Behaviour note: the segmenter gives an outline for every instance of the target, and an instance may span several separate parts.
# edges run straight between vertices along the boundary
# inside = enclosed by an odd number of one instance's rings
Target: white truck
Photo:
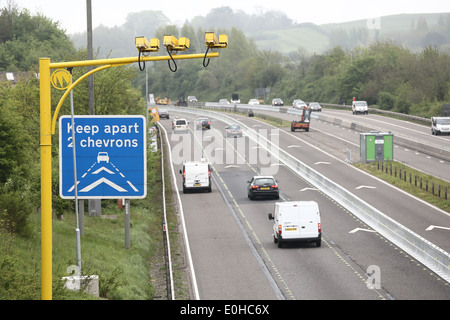
[[[432,135],[446,134],[450,134],[450,117],[431,117],[431,127]]]
[[[206,190],[210,193],[212,191],[211,180],[211,166],[207,162],[202,159],[202,161],[186,161],[183,165],[183,169],[180,169],[180,174],[182,174],[183,180],[183,193],[187,193],[189,191]]]
[[[317,203],[313,201],[292,201],[288,202],[277,202],[274,206],[274,212],[268,214],[269,220],[274,220],[273,225],[273,231],[274,243],[277,243],[279,248],[281,248],[285,242],[296,242],[300,241],[315,242],[317,247],[321,247],[321,236],[322,232],[321,227],[321,221],[319,208]]]
[[[355,114],[361,113],[364,114],[368,114],[368,105],[366,101],[352,101],[352,113]]]

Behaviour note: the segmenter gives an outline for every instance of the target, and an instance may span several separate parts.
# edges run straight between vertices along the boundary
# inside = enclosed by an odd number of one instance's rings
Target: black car
[[[160,118],[164,118],[169,119],[169,114],[168,110],[164,109],[160,109],[159,112],[159,116]]]
[[[272,106],[280,106],[280,107],[284,105],[284,104],[282,100],[283,99],[277,98],[276,98],[272,100]]]
[[[279,199],[279,191],[277,183],[273,176],[253,176],[251,180],[247,182],[248,184],[247,191],[248,189],[248,196],[252,201],[255,197],[259,196],[266,197],[274,197],[275,199]]]
[[[209,119],[205,118],[200,118],[195,121],[196,128],[197,130],[204,129],[209,129],[211,128],[210,125],[211,124]]]

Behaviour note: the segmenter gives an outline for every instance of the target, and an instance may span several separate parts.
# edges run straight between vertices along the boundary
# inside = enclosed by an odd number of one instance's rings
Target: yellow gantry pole
[[[57,117],[61,106],[70,91],[82,80],[91,74],[105,69],[138,62],[140,58],[135,57],[131,58],[126,58],[95,60],[80,61],[57,63],[50,63],[50,58],[41,58],[39,62],[40,76],[40,141],[41,163],[41,300],[52,300],[52,169],[51,148],[52,146],[51,137],[54,133]],[[83,76],[69,87],[60,101],[53,117],[54,122],[52,125],[51,104],[51,69],[78,67],[84,66],[103,66]],[[149,61],[160,61],[174,59],[174,60],[204,58],[212,58],[220,56],[217,52],[213,52],[206,55],[202,54],[176,55],[170,56],[145,57],[141,57],[140,61],[144,62]]]
[[[42,300],[52,300],[52,202],[51,147],[51,106],[50,71],[50,58],[42,58],[40,61],[40,140],[41,162],[41,296]]]

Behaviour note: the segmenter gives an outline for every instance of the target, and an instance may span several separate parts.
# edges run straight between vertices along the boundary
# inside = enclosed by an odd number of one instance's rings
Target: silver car
[[[317,102],[311,102],[309,105],[309,109],[310,107],[311,111],[316,111],[321,112],[321,108],[322,109],[319,103]]]
[[[284,105],[284,104],[282,100],[283,99],[277,98],[276,98],[272,100],[272,106],[280,106],[280,107]]]
[[[302,110],[307,107],[307,105],[304,101],[300,100],[294,100],[293,104],[293,108]]]
[[[232,124],[226,127],[226,137],[242,137],[243,135],[243,134],[242,130],[240,126],[236,124]]]

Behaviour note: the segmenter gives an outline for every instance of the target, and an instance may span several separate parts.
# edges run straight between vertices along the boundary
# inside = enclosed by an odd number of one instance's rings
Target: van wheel
[[[211,185],[208,189],[208,192],[211,192],[212,190]]]
[[[316,241],[316,247],[321,247],[321,240],[317,240],[319,241]]]
[[[275,244],[278,243],[278,240],[274,235],[273,239],[274,237],[274,242]]]
[[[282,248],[283,246],[283,245],[282,241],[278,240],[278,248]]]

